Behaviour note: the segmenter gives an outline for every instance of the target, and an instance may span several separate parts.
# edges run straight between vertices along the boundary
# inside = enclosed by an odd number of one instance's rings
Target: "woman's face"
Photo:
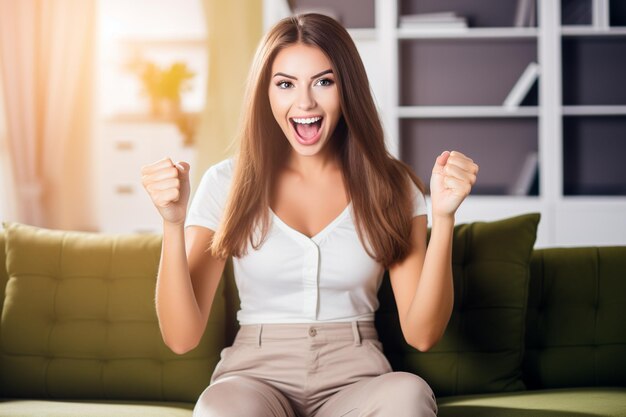
[[[270,76],[269,91],[269,99],[272,111],[275,118],[295,152],[301,155],[308,156],[318,154],[329,140],[333,133],[341,116],[341,110],[338,90],[330,61],[327,57],[319,48],[302,44],[294,44],[280,51],[273,62]]]

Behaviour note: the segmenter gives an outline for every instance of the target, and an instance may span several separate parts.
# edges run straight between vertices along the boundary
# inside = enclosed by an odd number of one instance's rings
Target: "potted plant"
[[[196,74],[189,70],[186,64],[182,62],[174,62],[168,67],[162,68],[152,62],[144,61],[136,66],[135,70],[138,74],[142,84],[144,93],[147,94],[150,100],[150,111],[153,116],[165,118],[175,118],[179,116],[181,111],[180,104],[181,96],[182,92],[190,90],[189,82]]]

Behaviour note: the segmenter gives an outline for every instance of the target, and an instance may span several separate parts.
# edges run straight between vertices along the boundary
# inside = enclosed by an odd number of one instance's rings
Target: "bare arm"
[[[426,233],[427,225],[425,216],[417,216],[413,221],[411,236],[412,250],[409,256],[402,262],[397,264],[390,268],[390,278],[400,317],[400,321],[403,334],[408,343],[421,351],[425,351],[431,348],[442,336],[451,315],[453,304],[453,291],[451,261],[452,235],[454,220],[437,222],[433,224],[429,245],[426,248]]]
[[[215,294],[226,262],[212,256],[206,250],[214,235],[213,231],[204,227],[191,226],[185,230],[184,225],[189,197],[189,164],[183,163],[176,166],[168,158],[142,168],[142,182],[163,219],[163,242],[156,288],[156,309],[162,336],[167,346],[178,354],[183,354],[197,346],[205,329]]]
[[[391,282],[398,309],[403,334],[407,342],[421,351],[429,350],[442,337],[451,315],[454,301],[451,258],[454,223],[454,215],[460,204],[469,194],[476,179],[479,166],[460,152],[445,152],[436,160],[431,181],[431,195],[433,210],[433,220],[430,241],[426,246],[427,225],[425,216],[419,216],[413,219],[411,235],[411,252],[407,258],[389,269]]]
[[[183,354],[197,346],[204,332],[215,295],[226,261],[214,257],[205,251],[214,234],[210,229],[192,226],[184,230],[182,225],[164,223],[163,243],[156,290],[156,306],[160,329],[165,343],[176,353]]]

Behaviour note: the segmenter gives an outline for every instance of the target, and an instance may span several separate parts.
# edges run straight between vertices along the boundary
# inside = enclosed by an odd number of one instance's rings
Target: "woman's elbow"
[[[409,345],[421,352],[426,352],[430,350],[436,343],[437,342],[424,341],[420,340],[418,341],[407,341]]]
[[[406,338],[406,342],[411,346],[421,352],[427,352],[438,343],[442,336],[443,335],[419,335],[411,338]]]
[[[422,329],[422,331],[411,334],[408,332],[405,333],[405,339],[409,345],[422,352],[427,352],[439,342],[443,337],[449,321],[451,313],[449,313],[445,321],[437,324],[416,326],[414,328]]]
[[[168,346],[172,352],[179,355],[183,355],[194,349],[197,346],[177,345],[168,345]]]
[[[196,348],[199,344],[199,340],[170,340],[167,338],[163,337],[163,340],[167,347],[173,352],[179,355],[185,354]]]

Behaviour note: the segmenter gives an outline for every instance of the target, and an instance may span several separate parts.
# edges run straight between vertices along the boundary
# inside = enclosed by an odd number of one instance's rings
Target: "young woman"
[[[204,175],[188,211],[190,165],[165,159],[142,168],[143,183],[163,219],[163,247],[157,285],[156,303],[161,332],[168,347],[180,354],[196,347],[205,329],[214,296],[227,258],[232,257],[242,307],[238,314],[240,329],[232,347],[225,348],[209,385],[196,404],[194,416],[274,417],[279,416],[433,416],[437,411],[434,395],[425,381],[416,375],[393,371],[383,354],[373,322],[378,305],[377,294],[384,270],[388,268],[405,340],[423,352],[440,340],[451,314],[453,303],[451,248],[455,212],[474,184],[479,166],[459,152],[443,152],[435,160],[430,185],[432,204],[432,231],[428,248],[426,244],[426,205],[420,182],[408,166],[393,158],[385,148],[382,127],[372,98],[364,66],[347,31],[333,19],[317,14],[306,14],[281,20],[262,40],[251,69],[236,157],[213,166]]]

